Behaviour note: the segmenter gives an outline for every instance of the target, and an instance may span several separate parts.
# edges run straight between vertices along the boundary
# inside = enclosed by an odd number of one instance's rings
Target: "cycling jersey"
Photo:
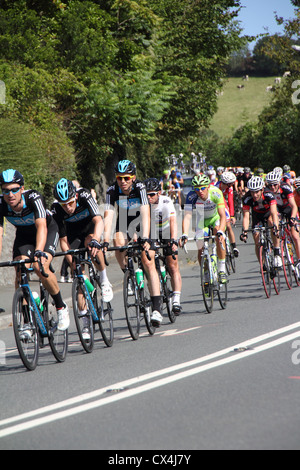
[[[185,209],[189,211],[196,207],[196,227],[201,230],[203,227],[214,226],[218,225],[218,222],[220,218],[219,213],[219,208],[225,207],[224,197],[221,190],[215,186],[208,186],[208,196],[205,201],[201,199],[195,191],[190,191],[187,196],[186,200]]]
[[[267,214],[270,210],[270,206],[276,204],[276,200],[274,194],[269,190],[264,190],[263,194],[262,192],[262,197],[260,201],[254,201],[249,191],[242,199],[243,201],[243,210],[246,211],[250,211],[250,209],[252,209],[252,213],[262,214],[263,215]]]
[[[71,242],[77,238],[83,240],[86,236],[94,231],[92,220],[95,216],[100,216],[99,208],[95,200],[92,196],[90,191],[84,188],[80,188],[76,190],[77,199],[76,204],[76,208],[73,214],[68,214],[59,203],[57,200],[52,204],[51,209],[52,214],[58,225],[59,229],[59,237],[62,238],[67,236],[69,242]]]
[[[235,212],[234,205],[234,194],[233,187],[228,187],[227,185],[225,189],[221,189],[221,181],[219,181],[214,185],[217,187],[222,191],[224,199],[224,201],[226,209],[229,213],[230,217],[234,217]]]
[[[170,240],[170,217],[175,217],[176,215],[174,205],[172,201],[169,197],[160,195],[157,204],[151,204],[151,238],[153,239]]]
[[[54,255],[57,243],[57,226],[52,217],[49,211],[46,210],[44,200],[41,194],[35,190],[27,190],[22,193],[23,207],[20,212],[14,212],[12,208],[6,203],[2,195],[0,197],[0,226],[3,227],[4,217],[13,225],[16,227],[16,235],[13,250],[13,257],[21,255],[25,255],[29,256],[33,254],[35,250],[37,228],[36,230],[35,220],[42,218],[46,220],[48,233],[47,234],[47,239],[44,250]]]
[[[289,205],[289,201],[293,196],[293,191],[291,187],[290,187],[288,183],[283,183],[279,189],[277,193],[273,193],[275,197],[277,203],[278,209],[279,212],[283,212]]]
[[[108,188],[106,195],[106,203],[105,210],[114,210],[115,206],[117,209],[117,213],[116,232],[120,231],[127,234],[129,225],[132,224],[130,231],[134,233],[134,229],[139,231],[139,225],[140,207],[149,205],[149,203],[145,186],[141,181],[137,180],[133,182],[129,195],[125,195],[116,183]]]

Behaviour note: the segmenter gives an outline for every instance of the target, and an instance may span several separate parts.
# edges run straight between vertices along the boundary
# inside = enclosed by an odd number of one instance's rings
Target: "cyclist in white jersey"
[[[150,238],[153,240],[161,240],[165,244],[169,245],[163,250],[166,257],[167,266],[171,277],[171,283],[173,291],[172,305],[172,309],[175,315],[179,315],[182,310],[180,303],[181,290],[182,286],[182,281],[179,269],[178,260],[177,223],[176,212],[172,200],[168,197],[164,195],[161,195],[161,186],[159,180],[155,178],[149,178],[144,182],[151,208],[151,231]],[[171,256],[175,254],[175,259]]]

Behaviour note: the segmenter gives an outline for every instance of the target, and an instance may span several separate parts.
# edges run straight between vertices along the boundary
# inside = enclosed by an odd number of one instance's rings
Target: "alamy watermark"
[[[6,346],[4,341],[0,340],[0,365],[5,365],[6,363]]]
[[[292,101],[293,105],[296,105],[300,104],[300,97],[299,99],[300,91],[300,80],[295,80],[292,84],[292,88],[297,90],[292,94]]]
[[[291,358],[292,359],[292,363],[295,365],[299,365],[300,363],[300,339],[296,339],[298,340],[293,341],[292,345],[292,349],[295,349],[295,353],[294,351]]]
[[[4,82],[0,80],[0,104],[5,104],[6,94],[6,87]]]

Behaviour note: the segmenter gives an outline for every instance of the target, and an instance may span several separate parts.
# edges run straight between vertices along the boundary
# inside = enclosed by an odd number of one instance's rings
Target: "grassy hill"
[[[239,127],[250,121],[255,121],[263,108],[271,101],[272,93],[266,91],[266,87],[270,85],[274,85],[274,77],[250,77],[248,81],[245,81],[240,78],[228,78],[223,88],[223,93],[218,97],[219,103],[218,110],[212,120],[210,128],[212,130],[221,137],[229,137]],[[238,85],[244,85],[244,88],[240,89],[237,88]]]

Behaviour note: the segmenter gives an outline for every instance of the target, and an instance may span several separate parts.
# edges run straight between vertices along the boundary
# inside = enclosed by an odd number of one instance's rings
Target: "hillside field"
[[[219,107],[217,112],[213,118],[210,127],[219,137],[230,137],[235,130],[239,127],[250,121],[255,121],[262,110],[271,100],[272,93],[266,91],[266,87],[270,85],[274,85],[274,81],[275,77],[250,77],[248,81],[236,77],[227,79],[223,88],[223,93],[218,98]],[[244,88],[239,89],[237,85],[244,85]]]

